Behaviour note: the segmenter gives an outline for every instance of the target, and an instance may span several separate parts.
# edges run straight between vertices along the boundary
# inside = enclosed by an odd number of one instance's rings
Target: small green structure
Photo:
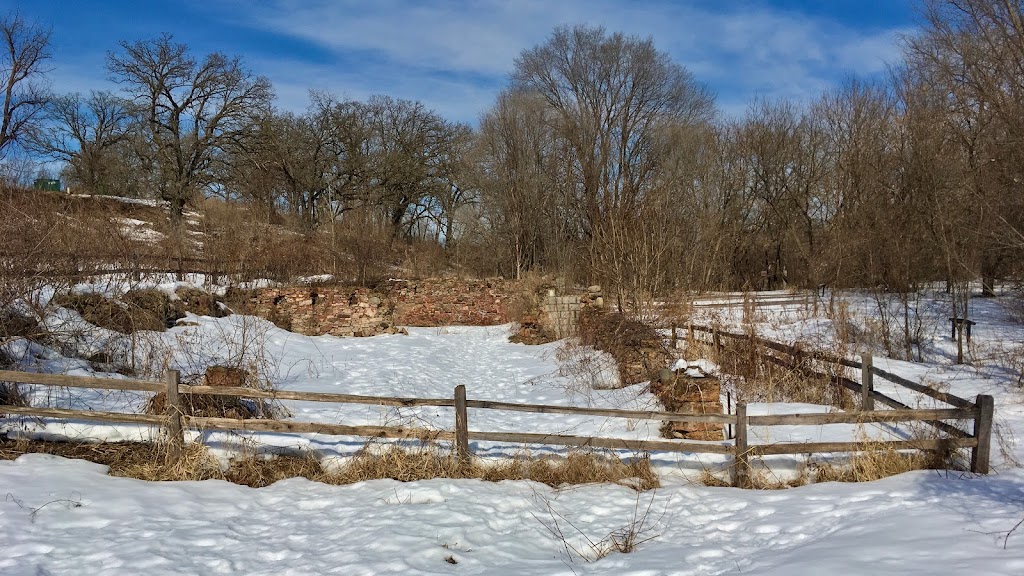
[[[61,192],[61,181],[57,179],[37,178],[34,182],[33,186],[35,189],[58,192]]]

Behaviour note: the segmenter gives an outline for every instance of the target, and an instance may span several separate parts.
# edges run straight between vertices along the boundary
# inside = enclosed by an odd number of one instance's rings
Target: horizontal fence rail
[[[167,371],[163,382],[0,371],[0,381],[46,386],[166,393],[166,413],[159,415],[21,406],[0,405],[0,414],[47,418],[147,425],[165,429],[171,441],[172,456],[180,454],[186,430],[206,430],[287,433],[308,433],[375,438],[452,442],[457,458],[471,458],[470,441],[515,443],[629,450],[733,455],[734,484],[749,486],[749,457],[756,456],[835,452],[859,452],[876,448],[929,450],[971,447],[971,470],[981,473],[988,473],[991,436],[992,396],[979,396],[976,404],[948,394],[943,396],[956,402],[956,408],[912,409],[873,390],[866,397],[887,404],[896,409],[812,414],[747,415],[747,406],[739,403],[735,414],[700,414],[514,403],[467,399],[465,385],[456,387],[452,398],[422,398],[380,397],[314,392],[265,390],[239,387],[181,385],[178,371]],[[242,419],[185,415],[182,410],[182,395],[195,395],[407,407],[421,406],[453,408],[455,413],[454,431],[392,426],[353,425],[269,419]],[[732,441],[645,440],[553,434],[470,430],[468,409],[501,410],[546,414],[561,414],[660,421],[735,425],[736,435]],[[834,424],[916,422],[940,423],[955,432],[950,439],[749,444],[749,426],[823,425]],[[974,420],[974,434],[968,434],[942,420]],[[715,342],[732,337],[750,339],[744,335],[733,335],[711,329]],[[796,351],[794,347],[773,343],[769,348]],[[846,380],[845,385],[860,392],[861,384]]]
[[[978,395],[974,402],[950,393],[935,390],[874,366],[872,356],[864,353],[860,362],[831,354],[772,341],[749,334],[730,333],[715,326],[701,326],[690,323],[687,327],[689,340],[696,340],[696,333],[711,335],[710,342],[702,341],[721,356],[724,339],[747,343],[788,356],[790,361],[767,353],[759,354],[762,359],[790,369],[797,369],[801,359],[810,359],[829,364],[861,370],[861,383],[839,376],[828,375],[805,367],[799,368],[815,376],[832,379],[834,383],[862,396],[860,411],[844,413],[756,416],[741,416],[751,425],[787,425],[841,423],[922,422],[949,436],[941,439],[875,442],[865,443],[884,448],[913,444],[920,449],[972,448],[970,471],[987,474],[990,467],[989,462],[994,401],[991,395]],[[915,409],[874,389],[874,376],[955,407],[951,409]],[[750,447],[751,453],[757,455],[813,452],[854,451],[865,442],[851,443],[798,443]],[[973,433],[969,433],[943,420],[973,420]],[[893,410],[875,411],[875,402],[886,405]]]

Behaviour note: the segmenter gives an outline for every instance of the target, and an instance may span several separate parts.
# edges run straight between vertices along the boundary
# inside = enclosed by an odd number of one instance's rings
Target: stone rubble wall
[[[248,298],[249,311],[291,331],[307,335],[366,336],[402,332],[405,326],[434,327],[453,325],[468,325],[487,326],[510,322],[505,306],[512,294],[513,284],[503,279],[465,280],[443,278],[411,281],[394,280],[384,286],[374,289],[332,286],[288,287],[259,289],[251,292]]]
[[[325,287],[286,287],[255,290],[250,300],[250,306],[254,314],[267,319],[287,330],[306,335],[365,336],[400,332],[393,322],[393,309],[386,299],[363,288]]]
[[[721,385],[719,379],[712,376],[704,376],[696,377],[686,374],[686,370],[673,371],[665,368],[657,379],[652,379],[650,389],[663,403],[667,411],[692,414],[724,414],[724,409],[721,403]],[[667,422],[663,432],[665,436],[693,440],[712,441],[725,439],[722,424],[675,422]]]
[[[394,320],[397,325],[432,327],[453,325],[486,326],[504,324],[511,321],[506,306],[515,290],[514,282],[498,278],[479,280],[463,280],[452,278],[440,278],[409,281],[391,281],[387,295],[394,304]]]

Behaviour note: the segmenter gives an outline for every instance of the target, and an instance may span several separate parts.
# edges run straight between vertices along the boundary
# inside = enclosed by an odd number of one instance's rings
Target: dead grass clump
[[[218,461],[204,445],[192,443],[183,446],[180,458],[173,462],[168,462],[166,452],[159,444],[140,444],[149,450],[129,450],[126,452],[136,457],[110,466],[110,475],[153,481],[193,481],[225,478]],[[139,458],[145,456],[149,452],[149,458]]]
[[[645,456],[627,461],[615,457],[586,452],[570,452],[567,457],[555,459],[531,459],[523,461],[521,468],[525,468],[525,478],[555,487],[570,485],[597,483],[614,483],[627,485],[641,491],[656,488],[660,486],[657,476],[650,467],[649,457]]]
[[[119,442],[97,443],[40,441],[21,438],[15,440],[0,438],[0,459],[12,460],[29,453],[43,453],[74,459],[81,459],[109,466],[109,475],[157,481],[218,479],[223,478],[217,461],[203,444],[188,444],[183,448],[181,457],[175,464],[168,464],[166,447],[161,444],[134,442]]]
[[[780,477],[768,470],[763,469],[751,471],[743,488],[757,490],[781,490],[799,487],[807,484],[810,479],[804,468],[796,476],[785,478]],[[704,469],[701,474],[700,483],[710,487],[733,487],[730,482],[716,475],[708,469]]]
[[[335,470],[325,470],[312,452],[263,456],[247,453],[232,459],[227,469],[223,471],[219,462],[203,444],[186,444],[178,461],[170,462],[165,444],[125,442],[97,443],[63,442],[0,438],[0,459],[11,460],[28,453],[42,453],[77,459],[83,459],[109,466],[111,475],[154,481],[175,481],[220,479],[252,487],[263,487],[287,478],[300,477],[329,484],[342,485],[377,479],[390,479],[407,482],[440,478],[474,478],[488,481],[531,480],[554,487],[598,483],[615,483],[641,491],[657,488],[660,484],[647,456],[624,460],[614,456],[582,451],[571,452],[565,457],[533,458],[525,454],[495,463],[461,462],[450,453],[431,443],[410,449],[393,445],[379,450],[370,445]]]
[[[945,447],[937,450],[921,451],[901,451],[890,448],[871,448],[854,454],[843,464],[828,463],[819,467],[815,476],[815,482],[864,482],[877,480],[915,470],[948,469],[955,467],[956,449],[951,447]]]
[[[326,481],[328,477],[321,466],[319,461],[310,454],[281,454],[270,457],[259,457],[253,455],[232,459],[228,468],[224,473],[224,479],[234,483],[256,488],[268,486],[278,481],[289,478],[300,477],[315,481]]]
[[[57,305],[76,311],[85,320],[91,324],[124,334],[130,334],[140,330],[164,331],[185,315],[173,303],[167,295],[157,290],[134,290],[127,293],[119,300],[111,299],[99,294],[65,294],[57,297],[54,301]]]
[[[462,466],[455,457],[432,446],[426,446],[408,450],[398,446],[391,446],[382,450],[364,449],[327,477],[326,481],[333,484],[347,484],[375,479],[390,479],[406,482],[439,478],[460,478],[473,477],[473,466]]]
[[[382,451],[364,450],[348,461],[338,470],[318,479],[333,484],[345,484],[375,479],[388,478],[401,481],[414,481],[438,478],[475,478],[495,482],[507,480],[533,480],[553,487],[597,483],[615,483],[629,486],[638,490],[648,490],[660,486],[659,481],[646,456],[625,461],[616,457],[583,451],[570,452],[566,457],[533,458],[526,454],[493,463],[472,462],[467,464],[461,463],[451,455],[435,447],[429,446],[408,450],[394,445]]]

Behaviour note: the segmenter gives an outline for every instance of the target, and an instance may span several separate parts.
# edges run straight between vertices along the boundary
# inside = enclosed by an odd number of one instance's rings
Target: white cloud
[[[495,86],[503,83],[520,51],[542,42],[556,25],[586,23],[654,38],[655,43],[719,92],[721,107],[737,110],[753,97],[810,99],[849,74],[875,74],[898,57],[897,30],[862,32],[835,22],[733,3],[718,9],[670,2],[635,4],[602,0],[442,2],[425,3],[397,0],[387,0],[376,3],[284,0],[239,11],[248,25],[312,43],[353,65],[350,70],[335,71],[334,85],[355,94],[385,92],[398,96],[419,99],[460,119],[473,121],[493,98]],[[333,73],[330,65],[324,64],[311,80]]]
[[[168,30],[200,50],[216,49],[243,56],[249,68],[272,79],[282,108],[297,111],[306,109],[309,89],[326,89],[342,97],[360,98],[379,93],[421,101],[449,118],[473,123],[493,101],[520,52],[544,41],[556,25],[590,24],[654,39],[655,43],[719,93],[719,107],[728,112],[742,111],[753,97],[811,99],[851,74],[868,75],[884,71],[885,63],[899,58],[898,35],[906,29],[859,30],[841,22],[776,10],[754,2],[701,2],[594,0],[438,0],[427,2],[408,0],[271,0],[257,3],[244,0],[198,0],[190,4],[206,17],[196,30]],[[94,89],[102,75],[102,55],[75,54],[73,59],[59,63],[59,91]],[[260,38],[285,38],[280,51],[276,45],[234,47],[207,34],[220,23],[257,30]],[[136,30],[138,37],[154,36],[160,31]],[[305,45],[313,55],[300,53]]]

